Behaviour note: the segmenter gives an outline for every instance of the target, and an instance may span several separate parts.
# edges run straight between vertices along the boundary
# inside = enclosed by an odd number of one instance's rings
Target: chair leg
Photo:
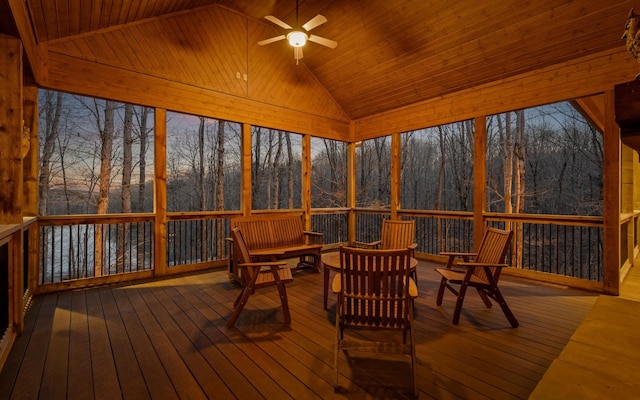
[[[235,301],[234,302],[234,308],[236,308],[239,303],[244,295],[244,294],[246,290],[246,285],[244,288],[243,286]]]
[[[494,297],[502,309],[503,312],[513,328],[517,328],[519,325],[519,323],[511,311],[497,286],[493,290]]]
[[[282,282],[278,282],[276,286],[277,286],[279,294],[284,315],[285,323],[290,324],[291,320],[288,304],[288,299],[287,297],[286,290],[283,283]]]
[[[454,325],[458,325],[462,307],[467,288],[468,285],[466,281],[463,281],[460,287],[457,299],[453,316],[453,323]]]
[[[313,264],[314,268],[314,272],[319,273],[321,268],[320,267],[320,254],[313,255],[313,257],[314,262]]]
[[[229,329],[233,327],[237,319],[244,308],[250,295],[251,295],[252,291],[249,287],[244,287],[236,301],[237,304],[235,306],[234,311],[231,316],[227,322],[227,326]]]
[[[341,338],[340,332],[339,317],[340,319],[338,307],[336,309],[335,336],[334,359],[334,390],[338,390],[338,385],[339,373],[338,369],[339,363],[340,342]]]
[[[487,294],[483,289],[478,287],[479,288],[476,288],[478,293],[480,296],[483,302],[487,308],[491,308],[492,306],[492,304],[490,300],[489,301],[489,297]]]
[[[413,323],[412,323],[409,334],[410,334],[411,357],[411,365],[413,377],[413,391],[414,397],[418,397],[417,371],[416,366],[416,355],[414,338],[413,333]]]
[[[324,296],[324,308],[326,311],[328,304],[328,288],[329,284],[330,272],[329,268],[325,265],[323,266],[324,270],[323,284]]]
[[[440,306],[442,305],[443,297],[447,282],[446,278],[443,277],[441,280],[438,292],[436,303],[439,307]]]

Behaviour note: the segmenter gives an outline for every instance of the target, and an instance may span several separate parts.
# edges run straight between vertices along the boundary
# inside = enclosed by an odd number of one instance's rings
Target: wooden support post
[[[24,127],[22,140],[23,172],[23,194],[22,211],[23,217],[29,217],[33,220],[38,214],[39,162],[38,89],[36,85],[25,85],[23,89],[23,111]],[[28,227],[27,243],[23,243],[23,251],[28,251],[27,258],[27,267],[22,269],[28,274],[22,278],[27,280],[27,286],[22,295],[23,304],[22,310],[25,311],[36,289],[39,272],[39,229],[36,222],[31,221]]]
[[[352,243],[356,241],[356,214],[354,210],[356,206],[356,143],[351,142],[347,144],[347,203],[346,205],[349,210],[347,225],[348,223],[348,235],[347,237],[348,243]]]
[[[486,116],[475,117],[474,124],[474,154],[473,158],[474,174],[474,206],[473,211],[474,243],[474,251],[477,250],[483,238],[485,226],[484,215],[486,211],[486,155],[487,137]]]
[[[252,204],[252,184],[251,180],[252,178],[251,174],[252,170],[252,149],[251,126],[250,124],[244,123],[242,126],[241,148],[242,147],[241,167],[242,173],[241,186],[241,210],[243,215],[247,216],[251,214]]]
[[[166,158],[166,110],[157,108],[155,110],[154,163],[154,211],[155,215],[154,230],[154,246],[155,274],[161,276],[167,274],[167,200],[166,181],[167,177]]]
[[[613,89],[604,93],[605,99],[604,122],[605,130],[603,134],[604,140],[604,167],[603,194],[604,212],[603,219],[604,223],[603,234],[603,268],[604,292],[611,295],[619,295],[619,282],[621,262],[620,221],[621,181],[621,149],[620,130],[615,121],[615,97]]]
[[[38,173],[39,167],[38,163],[39,155],[38,130],[39,132],[38,119],[38,88],[33,85],[28,85],[23,87],[23,107],[24,130],[22,139],[23,143],[23,179],[24,183],[23,194],[23,215],[32,217],[37,216],[38,210]]]
[[[307,134],[302,136],[302,176],[301,189],[303,216],[303,226],[305,230],[311,231],[311,156],[311,136]]]
[[[22,137],[23,127],[23,78],[22,45],[19,39],[0,37],[0,87],[2,91],[0,98],[0,172],[0,224],[15,225],[21,227],[12,234],[9,244],[8,276],[9,302],[8,306],[9,316],[9,323],[8,340],[12,341],[16,334],[20,333],[23,327],[22,299],[23,265],[23,237],[21,228],[23,221],[22,209],[23,195]],[[0,332],[0,337],[6,332]]]
[[[402,139],[400,133],[395,133],[391,135],[391,162],[390,203],[391,219],[393,220],[398,219],[398,212],[401,207],[400,189],[401,179],[401,150],[402,152],[401,143]]]

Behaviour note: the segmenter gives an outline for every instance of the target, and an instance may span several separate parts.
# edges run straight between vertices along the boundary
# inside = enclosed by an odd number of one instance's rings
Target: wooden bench
[[[304,231],[300,214],[261,214],[255,216],[237,217],[231,219],[231,228],[239,227],[251,256],[260,260],[287,259],[300,256],[298,267],[311,267],[316,272],[320,272],[320,256],[323,243],[323,233]],[[231,279],[239,280],[238,267],[238,255],[233,254],[233,248],[231,239],[229,239],[229,254],[228,271]]]

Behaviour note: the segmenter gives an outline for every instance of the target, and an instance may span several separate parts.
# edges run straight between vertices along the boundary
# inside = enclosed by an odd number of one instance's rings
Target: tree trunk
[[[147,119],[152,109],[146,107],[142,107],[140,113],[138,125],[139,125],[139,178],[138,197],[137,201],[138,205],[137,209],[140,213],[145,211],[146,195],[146,159],[148,130],[147,125]],[[136,247],[137,261],[137,266],[140,267],[145,265],[146,247],[145,229],[140,229],[140,225],[138,225],[137,232],[137,243]]]
[[[139,179],[138,202],[138,212],[144,212],[145,208],[146,197],[145,193],[146,187],[146,159],[148,130],[147,125],[147,119],[150,113],[151,109],[146,107],[142,107],[141,110],[139,124],[140,131],[139,132],[139,140],[140,144],[139,151]]]
[[[131,204],[131,187],[132,165],[132,145],[133,141],[132,137],[133,117],[133,106],[129,104],[125,104],[124,113],[123,136],[123,158],[121,188],[121,209],[123,213],[131,213],[132,209]],[[129,229],[128,225],[121,222],[118,226],[118,239],[116,259],[116,269],[117,273],[123,273],[125,269],[125,260],[127,256]]]
[[[437,210],[441,210],[442,204],[441,205],[444,190],[446,165],[446,158],[445,149],[446,151],[444,130],[442,126],[438,126],[440,155],[440,165],[438,177],[438,181],[435,208]],[[437,241],[438,249],[442,250],[446,247],[446,243],[444,243],[444,238],[446,238],[446,233],[442,231],[442,221],[439,217],[437,220]]]
[[[265,164],[265,169],[267,174],[266,191],[267,195],[266,204],[266,208],[269,209],[271,208],[272,186],[272,178],[273,172],[271,168],[272,164],[273,144],[273,130],[269,129],[268,132],[268,146]]]
[[[511,121],[511,114],[509,112],[505,114],[505,120],[504,135],[502,143],[503,145],[503,156],[504,184],[504,195],[505,213],[509,214],[513,212],[512,195],[513,171],[513,145]]]
[[[196,178],[198,187],[197,187],[199,198],[199,210],[203,211],[206,210],[205,176],[204,144],[205,124],[205,120],[203,117],[199,117],[200,121],[198,132],[198,165],[197,176]]]
[[[217,160],[216,183],[216,193],[217,211],[224,211],[224,164],[225,142],[225,120],[218,120],[217,143]],[[224,258],[225,241],[224,236],[225,236],[224,225],[221,220],[217,220],[217,230],[216,255],[218,260]]]
[[[111,101],[106,101],[104,112],[104,126],[101,130],[99,125],[101,145],[100,162],[99,195],[96,212],[99,214],[108,214],[111,171],[112,167],[111,162],[113,148],[114,130],[114,119],[115,103]],[[104,234],[102,225],[96,225],[95,248],[95,276],[101,276],[104,272],[104,262],[105,258],[103,253],[104,241]],[[109,260],[108,254],[106,259]]]
[[[63,102],[61,92],[45,91],[45,100],[43,110],[45,113],[45,126],[43,130],[45,134],[44,141],[42,141],[42,150],[40,161],[39,186],[39,191],[38,214],[42,216],[48,214],[49,183],[51,178],[51,161],[55,147],[59,132],[59,126],[60,118]]]
[[[289,133],[284,133],[286,142],[286,146],[288,158],[288,208],[293,210],[294,206],[294,163],[292,147],[291,139]]]
[[[525,138],[524,134],[525,126],[525,114],[523,109],[516,112],[517,124],[517,139],[514,147],[515,161],[515,192],[516,196],[515,203],[515,213],[523,213],[525,202],[525,160],[526,156],[525,147]],[[523,239],[523,224],[520,222],[515,224],[515,239],[512,244],[512,249],[522,249]],[[522,252],[511,252],[516,255],[515,261],[513,267],[522,268]]]
[[[282,147],[283,131],[277,131],[277,136],[276,151],[273,160],[272,166],[273,186],[272,209],[279,209],[280,180],[279,172],[280,162],[282,155]]]

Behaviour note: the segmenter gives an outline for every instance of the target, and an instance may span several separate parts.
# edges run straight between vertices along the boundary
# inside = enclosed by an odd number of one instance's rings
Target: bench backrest
[[[295,214],[265,214],[263,215],[233,218],[231,221],[231,228],[237,227],[241,230],[247,246],[249,250],[263,249],[303,245],[305,240],[301,217]]]

